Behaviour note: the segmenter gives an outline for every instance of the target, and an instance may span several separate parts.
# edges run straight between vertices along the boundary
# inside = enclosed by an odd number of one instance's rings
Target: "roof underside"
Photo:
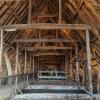
[[[98,59],[100,58],[100,30],[98,29],[97,28],[100,23],[100,1],[98,0],[62,0],[62,16],[61,23],[74,24],[88,24],[93,28],[90,32],[91,46],[91,50]],[[68,29],[52,30],[46,30],[28,29],[22,29],[24,30],[20,30],[13,32],[6,32],[4,33],[4,37],[5,45],[13,45],[16,43],[12,42],[16,39],[21,38],[19,39],[39,38],[53,38],[58,37],[68,39],[78,40],[79,42],[78,44],[80,48],[85,46],[85,31],[81,30],[72,30]],[[29,7],[29,1],[27,0],[4,0],[0,1],[0,23],[1,27],[3,25],[22,24],[26,24],[28,23]],[[32,11],[31,22],[32,23],[58,23],[59,7],[59,0],[31,0]],[[64,43],[60,42],[58,43],[46,43],[44,44],[49,46],[53,45],[64,46],[74,47],[74,43]],[[24,48],[28,46],[38,46],[45,45],[42,43],[20,43],[21,48]]]

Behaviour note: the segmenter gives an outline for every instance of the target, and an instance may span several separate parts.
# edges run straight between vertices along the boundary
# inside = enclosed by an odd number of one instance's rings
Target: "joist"
[[[52,23],[34,23],[30,24],[20,24],[6,25],[0,26],[0,29],[5,29],[3,30],[8,29],[19,29],[17,30],[26,29],[37,29],[46,30],[50,30],[63,29],[77,30],[83,30],[88,29],[92,29],[92,27],[90,25],[86,24],[68,24],[62,23],[64,24],[58,23],[60,24]],[[99,29],[100,27],[99,28],[100,25],[98,25],[98,27]]]
[[[17,39],[13,42],[79,42],[76,40],[72,40],[70,39],[71,40],[67,39],[52,39],[40,38],[41,39],[36,38],[38,39],[34,38],[32,39]]]

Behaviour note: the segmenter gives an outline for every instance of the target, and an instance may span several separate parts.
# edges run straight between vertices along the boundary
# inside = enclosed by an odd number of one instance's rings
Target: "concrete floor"
[[[13,94],[14,96],[15,86],[16,85],[0,85],[0,100],[10,100],[10,98]],[[23,88],[25,83],[23,82],[22,82],[18,84],[19,88]]]
[[[46,93],[40,94],[39,93],[31,94],[19,94],[15,96],[14,95],[14,89],[15,91],[14,85],[10,86],[9,85],[3,86],[4,85],[0,86],[0,100],[67,100],[66,98],[68,98],[68,100],[73,100],[77,100],[77,95],[73,94],[75,95],[71,95],[67,94],[67,95],[63,93],[64,94],[56,93],[58,94],[48,93],[50,94]],[[31,88],[33,88],[37,89],[41,88],[46,89],[44,88],[48,89],[46,88],[51,89],[49,88],[54,89],[65,89],[66,87],[66,81],[62,80],[64,81],[60,80],[51,80],[53,81],[49,80],[38,80],[40,81],[35,81],[31,83],[32,84],[28,86],[29,85],[25,85],[25,82],[23,82],[18,85],[20,89],[21,88],[29,88],[29,90],[31,85]],[[89,97],[85,95],[80,95],[80,97],[81,99],[80,100],[84,100],[84,99],[81,98],[85,97],[87,97],[85,100],[90,100],[89,99]],[[66,88],[70,88],[70,84],[72,83],[68,82],[67,85],[68,87]],[[100,95],[96,95],[97,99],[98,100],[100,100]],[[75,88],[78,88],[74,85],[73,84],[74,88],[72,86],[73,90]],[[12,96],[14,96],[13,99],[9,98]],[[48,87],[49,86],[51,87]]]

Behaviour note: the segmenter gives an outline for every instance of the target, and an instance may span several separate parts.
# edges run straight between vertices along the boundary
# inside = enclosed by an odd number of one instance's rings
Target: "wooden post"
[[[0,37],[0,76],[3,76],[1,75],[2,69],[2,60],[3,48],[3,36],[4,32],[1,28]],[[0,83],[1,85],[1,81],[0,79]]]
[[[91,55],[90,46],[90,42],[89,31],[90,30],[86,29],[86,46],[87,58],[87,62],[88,72],[89,86],[89,90],[92,94],[93,91],[92,84],[92,79],[91,66]]]
[[[62,15],[62,0],[59,0],[59,23],[61,23]]]
[[[19,74],[18,73],[18,59],[19,55],[18,57],[19,53],[19,46],[17,42],[16,47],[16,62],[15,66],[16,64],[15,69],[15,75]],[[15,82],[15,94],[17,94],[17,90],[16,92],[18,83],[18,77],[16,75]]]
[[[69,77],[67,76],[68,72],[68,55],[66,55],[65,58],[65,71],[67,72],[66,77]]]
[[[79,82],[79,68],[78,55],[78,46],[79,45],[75,44],[75,49],[76,61],[76,81]]]
[[[29,83],[28,80],[28,74],[27,61],[27,51],[25,49],[25,66],[24,73],[27,74],[26,79],[27,85]]]
[[[85,69],[86,65],[86,62],[83,66],[83,73],[82,84],[85,85],[85,73],[86,75],[85,71],[86,67]]]
[[[97,92],[99,95],[100,91],[100,62],[98,65],[99,69],[98,74],[97,87]]]
[[[34,62],[35,64],[34,59],[34,54],[33,57],[33,81],[34,79],[34,66],[35,68],[34,64],[35,66]]]
[[[32,0],[29,0],[29,5],[28,10],[29,8],[28,13],[29,11],[28,16],[28,23],[30,24],[31,23],[32,11]]]
[[[72,81],[73,76],[72,65],[71,59],[72,57],[72,50],[70,50],[70,77]]]
[[[32,64],[31,66],[32,62],[32,58],[30,54],[30,67],[29,71],[31,74],[32,70]]]
[[[27,57],[27,51],[25,49],[25,54],[24,65],[24,74],[28,73],[27,72],[26,68],[27,70],[26,66],[27,67],[26,65],[27,61],[26,63]]]

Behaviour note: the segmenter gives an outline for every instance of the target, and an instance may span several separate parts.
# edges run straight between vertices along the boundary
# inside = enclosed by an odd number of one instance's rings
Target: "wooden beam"
[[[72,40],[70,39],[71,40],[65,39],[53,39],[41,38],[40,39],[36,38],[38,39],[34,38],[32,39],[17,39],[13,42],[79,42],[76,40]]]
[[[98,63],[98,67],[99,71],[98,69],[98,74],[97,87],[97,92],[99,95],[100,91],[100,63]]]
[[[91,55],[90,46],[90,42],[89,31],[90,30],[86,29],[86,46],[87,58],[87,62],[88,72],[89,86],[89,90],[92,94],[93,90],[92,85],[92,80],[91,67]]]
[[[59,0],[59,23],[61,23],[62,15],[62,0]]]
[[[76,61],[76,81],[79,82],[79,68],[78,55],[78,46],[79,45],[75,44],[75,49]]]
[[[24,74],[27,74],[27,51],[25,49],[25,54],[24,65]]]
[[[2,69],[2,60],[3,48],[3,41],[4,41],[3,37],[4,31],[2,30],[0,30],[0,76],[3,76],[1,75]],[[1,79],[0,82],[1,84]]]
[[[16,57],[15,70],[15,75],[19,74],[18,73],[18,63],[19,55],[18,57],[19,53],[19,46],[17,42],[16,47]],[[18,77],[16,77],[15,80],[15,94],[17,94],[18,82]]]
[[[28,69],[28,73],[32,73],[32,56],[30,54],[30,68]]]
[[[20,24],[6,25],[0,26],[0,29],[5,29],[3,30],[8,29],[20,29],[18,30],[25,29],[37,29],[46,30],[50,30],[63,29],[77,30],[78,30],[92,29],[93,28],[89,25],[87,24],[67,24],[63,23],[63,24],[58,23],[60,24],[52,23],[35,23],[31,24]],[[100,25],[98,25],[98,27],[99,29],[100,27],[99,28]]]
[[[30,24],[31,23],[32,11],[32,0],[29,0],[29,5],[28,10],[29,8],[28,13],[28,23]]]
[[[25,63],[24,68],[24,74],[27,74],[26,79],[27,85],[29,82],[28,77],[28,73],[27,60],[27,51],[25,49],[25,61],[24,65]]]
[[[44,56],[57,55],[58,56],[65,55],[65,53],[36,53],[38,54],[34,54],[34,56]]]
[[[68,73],[68,55],[69,54],[65,55],[65,72]]]
[[[70,63],[70,79],[73,80],[73,73],[72,66],[73,68],[72,63]],[[72,56],[72,50],[70,50],[70,62],[71,62]]]
[[[6,2],[4,1],[11,2],[13,1],[18,2],[25,2],[27,0],[0,0],[0,2]]]
[[[33,54],[33,81],[34,79],[34,75],[35,63],[35,58],[34,60],[35,56]]]
[[[24,49],[29,51],[38,50],[58,50],[56,49],[63,50],[69,50],[74,48],[70,47],[64,47],[52,46],[47,46],[41,47],[43,46],[39,47],[25,47]]]

